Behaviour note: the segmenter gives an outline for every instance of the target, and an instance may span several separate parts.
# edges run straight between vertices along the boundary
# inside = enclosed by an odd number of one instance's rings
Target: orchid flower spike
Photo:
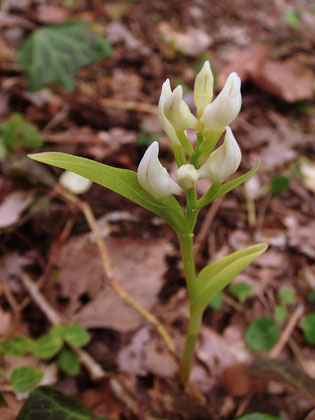
[[[189,128],[197,129],[199,126],[198,120],[193,115],[187,105],[183,100],[183,94],[182,85],[178,85],[170,95],[166,98],[164,106],[164,113],[166,117],[176,130],[174,131],[183,131]]]
[[[229,76],[222,90],[213,102],[207,105],[200,120],[210,131],[223,132],[226,126],[230,125],[239,113],[241,106],[241,102],[242,102],[240,89],[241,81],[237,74],[233,71]]]
[[[163,198],[168,196],[171,194],[177,194],[179,195],[183,193],[182,189],[169,175],[166,169],[161,164],[158,158],[159,146],[157,141],[154,141],[149,147],[146,151],[139,165],[137,174],[139,183],[146,191],[156,198]]]
[[[173,146],[177,145],[181,145],[181,144],[176,134],[174,127],[166,117],[164,111],[164,107],[166,99],[172,94],[172,92],[169,79],[168,79],[163,83],[161,93],[158,105],[158,117],[161,125],[163,129],[169,138]]]
[[[211,102],[213,95],[213,90],[214,78],[211,70],[209,61],[207,60],[204,64],[201,70],[197,75],[195,79],[194,88],[194,102],[197,108],[198,117],[202,116],[203,112],[207,105]]]
[[[239,147],[234,136],[230,127],[226,127],[226,132],[224,142],[220,147],[210,154],[210,156],[204,165],[199,170],[200,179],[210,179],[212,182],[217,183],[223,182],[223,181],[234,173],[235,173],[239,166],[241,159],[241,152]]]

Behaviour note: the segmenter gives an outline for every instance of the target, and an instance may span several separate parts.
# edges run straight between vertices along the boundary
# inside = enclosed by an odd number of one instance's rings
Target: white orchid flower
[[[213,95],[213,90],[214,78],[211,70],[209,61],[207,60],[204,64],[201,70],[198,74],[195,79],[194,88],[194,102],[197,108],[198,117],[202,115],[207,105],[211,102]]]
[[[168,196],[171,194],[177,194],[179,195],[183,193],[182,189],[170,176],[165,168],[161,164],[158,158],[159,146],[157,141],[154,141],[149,147],[146,151],[139,165],[137,174],[140,185],[155,198],[163,198]]]

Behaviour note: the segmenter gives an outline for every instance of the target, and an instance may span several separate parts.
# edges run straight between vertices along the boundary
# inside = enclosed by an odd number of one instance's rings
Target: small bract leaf
[[[22,43],[15,57],[16,62],[20,65],[27,75],[29,80],[29,89],[35,91],[40,89],[53,82],[58,83],[64,86],[69,90],[73,90],[75,86],[75,78],[76,74],[79,69],[104,58],[111,54],[111,48],[107,40],[95,33],[87,23],[78,21],[73,21],[43,28],[33,32],[27,40]]]
[[[240,302],[245,302],[247,299],[252,293],[252,286],[244,282],[241,282],[237,283],[230,285],[228,289],[230,293],[234,295]]]
[[[91,338],[89,332],[84,329],[78,325],[75,324],[65,325],[63,336],[66,341],[70,344],[75,346],[80,347],[87,345],[90,341]]]
[[[312,345],[315,345],[315,312],[310,312],[305,318],[302,324],[302,328],[304,336],[307,342]]]
[[[73,350],[68,349],[66,350],[65,350],[59,355],[58,360],[58,365],[61,370],[68,375],[73,376],[78,376],[81,370],[81,366],[77,355]]]
[[[92,416],[92,412],[85,406],[77,400],[49,387],[40,387],[32,391],[29,397],[18,416],[17,420],[30,420],[39,419],[60,420],[91,420]]]
[[[37,369],[29,367],[21,367],[13,370],[11,376],[11,381],[13,389],[18,392],[25,392],[30,389],[36,386],[40,382],[44,375],[44,373]]]
[[[62,339],[59,335],[50,333],[45,335],[44,335],[37,339],[35,343],[35,346],[33,351],[34,355],[42,359],[49,359],[53,357],[61,350],[63,342],[62,343]]]
[[[4,353],[8,355],[24,356],[25,355],[32,352],[34,348],[34,341],[24,336],[15,336],[12,341],[5,341],[1,343],[1,348]]]
[[[275,344],[279,338],[280,332],[278,325],[271,319],[264,317],[255,321],[250,324],[246,331],[245,338],[246,343],[252,350],[257,351],[266,351],[272,348]]]
[[[30,158],[40,162],[48,164],[71,171],[103,186],[127,198],[141,206],[151,211],[166,220],[175,230],[179,232],[185,229],[185,223],[183,213],[179,204],[175,198],[171,195],[163,199],[158,200],[154,198],[140,186],[135,172],[129,170],[116,168],[93,161],[85,158],[74,156],[68,154],[55,152],[42,153],[29,155]]]

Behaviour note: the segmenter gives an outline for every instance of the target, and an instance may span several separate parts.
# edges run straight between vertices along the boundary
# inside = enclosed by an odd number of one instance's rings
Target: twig
[[[161,322],[157,318],[157,317],[143,307],[130,296],[114,279],[108,252],[99,230],[93,213],[88,203],[81,200],[70,192],[59,185],[56,186],[56,191],[78,207],[83,213],[92,232],[93,232],[100,254],[103,264],[104,272],[110,286],[126,304],[130,306],[135,310],[158,331],[171,353],[177,358],[176,349],[173,341],[169,334]]]
[[[208,211],[205,219],[204,220],[195,242],[194,251],[194,257],[197,265],[198,256],[201,249],[205,241],[212,223],[216,214],[220,207],[224,198],[223,196],[222,196],[212,204],[212,205]]]
[[[304,311],[304,305],[300,304],[291,316],[286,326],[283,331],[281,336],[277,343],[272,349],[269,353],[269,357],[274,359],[278,357],[283,349],[290,338],[290,337],[298,322]]]
[[[128,101],[116,99],[108,98],[103,98],[99,100],[99,104],[104,107],[116,108],[117,109],[131,110],[149,113],[153,114],[157,114],[157,106],[155,105],[143,103],[132,101]]]

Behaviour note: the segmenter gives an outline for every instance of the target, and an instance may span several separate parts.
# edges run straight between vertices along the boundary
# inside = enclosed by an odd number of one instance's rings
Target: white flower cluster
[[[171,141],[173,147],[182,146],[181,141],[186,129],[191,128],[203,132],[205,137],[212,135],[218,138],[225,131],[224,143],[210,154],[204,165],[198,170],[191,163],[181,166],[177,171],[177,183],[170,177],[167,171],[160,163],[158,157],[158,142],[152,143],[143,156],[138,169],[138,178],[140,185],[156,198],[162,198],[172,194],[181,194],[186,190],[194,187],[198,179],[208,179],[214,183],[221,183],[238,169],[241,159],[241,151],[229,126],[238,115],[241,107],[240,79],[235,72],[230,74],[222,90],[212,103],[213,89],[213,77],[209,61],[206,61],[195,80],[194,89],[194,100],[197,110],[197,119],[191,112],[188,106],[183,100],[182,86],[177,86],[172,92],[168,78],[163,84],[158,107],[158,116],[162,127]]]

